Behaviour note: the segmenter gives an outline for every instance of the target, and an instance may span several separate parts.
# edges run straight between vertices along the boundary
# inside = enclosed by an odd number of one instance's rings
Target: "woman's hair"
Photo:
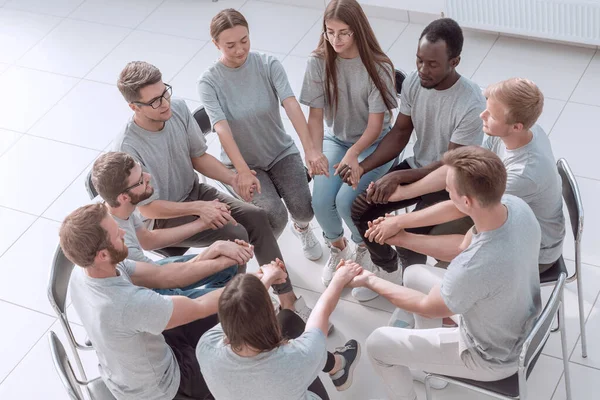
[[[234,277],[227,285],[219,300],[218,309],[218,316],[225,334],[233,350],[238,352],[244,345],[261,352],[269,351],[285,343],[275,315],[274,308],[267,290],[259,278],[251,274],[241,274]]]
[[[244,16],[238,11],[232,8],[228,8],[221,11],[216,15],[212,19],[210,25],[210,35],[213,40],[217,43],[219,37],[222,32],[228,29],[233,28],[240,25],[248,28],[248,23]]]
[[[363,10],[356,0],[332,0],[326,8],[323,20],[323,32],[327,32],[326,22],[333,19],[338,20],[348,25],[353,34],[362,61],[372,81],[381,94],[384,102],[389,111],[396,107],[395,93],[389,91],[378,70],[385,71],[388,75],[393,87],[395,87],[395,76],[393,64],[381,48]],[[325,94],[327,103],[331,105],[334,113],[337,109],[338,99],[338,88],[336,62],[337,54],[331,45],[322,34],[317,48],[312,54],[325,60]],[[385,63],[389,67],[385,69]]]

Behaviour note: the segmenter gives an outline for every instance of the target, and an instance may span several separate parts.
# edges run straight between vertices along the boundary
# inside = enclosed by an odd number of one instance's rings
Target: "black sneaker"
[[[346,360],[346,364],[344,368],[344,373],[339,379],[332,379],[333,383],[338,391],[344,391],[352,385],[353,373],[355,367],[360,358],[360,344],[355,340],[349,340],[344,347],[338,347],[334,353],[334,355],[340,355]]]

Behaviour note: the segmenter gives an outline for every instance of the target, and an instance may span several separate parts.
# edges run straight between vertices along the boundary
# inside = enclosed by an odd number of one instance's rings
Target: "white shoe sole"
[[[358,301],[362,303],[370,301],[376,299],[380,295],[375,292],[369,289],[365,290],[361,290],[360,293],[368,293],[367,297],[362,295],[360,297],[356,297],[354,289],[352,292],[352,296]]]
[[[361,348],[360,343],[358,343],[357,352],[356,358],[350,367],[348,371],[348,378],[344,384],[338,387],[336,387],[336,390],[341,392],[346,390],[352,385],[353,381],[353,373],[355,368],[360,360],[361,354]]]

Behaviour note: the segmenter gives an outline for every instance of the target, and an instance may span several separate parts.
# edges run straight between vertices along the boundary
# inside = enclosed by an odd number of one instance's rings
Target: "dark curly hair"
[[[456,21],[450,18],[442,18],[434,21],[427,25],[420,36],[419,41],[424,37],[430,42],[434,43],[442,40],[446,43],[448,52],[449,59],[455,58],[461,55],[464,41],[463,31]]]

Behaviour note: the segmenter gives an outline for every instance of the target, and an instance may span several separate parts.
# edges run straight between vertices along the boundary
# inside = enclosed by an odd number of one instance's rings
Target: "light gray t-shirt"
[[[514,195],[524,200],[532,209],[541,227],[541,247],[539,255],[539,264],[547,264],[555,262],[562,253],[563,240],[565,236],[565,221],[563,212],[562,189],[562,182],[556,166],[550,142],[546,134],[540,126],[536,125],[531,130],[533,134],[532,140],[526,145],[514,150],[508,150],[502,140],[498,137],[487,137],[483,147],[492,151],[502,159],[507,171],[507,178],[506,193]]]
[[[180,202],[186,199],[198,177],[194,170],[191,159],[203,155],[207,149],[206,141],[197,123],[183,100],[173,98],[171,102],[172,116],[165,124],[164,128],[158,132],[148,131],[140,127],[131,119],[115,142],[115,150],[127,153],[134,157],[142,165],[143,169],[152,175],[151,183],[154,188],[154,194],[149,198],[139,203],[139,205],[145,205],[157,199],[175,202]]]
[[[521,346],[541,310],[540,286],[538,260],[541,233],[539,225],[532,211],[524,201],[512,195],[504,195],[502,201],[508,211],[508,218],[499,229],[478,233],[474,232],[471,244],[451,262],[443,279],[441,287],[441,294],[447,307],[455,314],[460,314],[460,328],[461,334],[460,349],[475,352],[486,361],[498,365],[513,365],[517,361]]]
[[[230,126],[233,137],[248,167],[268,170],[280,160],[289,155],[299,153],[293,139],[286,132],[282,121],[279,107],[284,100],[294,96],[285,71],[280,61],[273,56],[255,52],[250,52],[245,63],[238,68],[231,68],[218,61],[205,71],[198,82],[198,89],[201,101],[204,106],[213,127],[219,121],[226,120]],[[221,152],[222,163],[233,166],[222,147]]]
[[[445,90],[427,89],[422,87],[416,70],[408,75],[403,84],[399,112],[411,117],[417,139],[414,145],[414,156],[406,160],[412,168],[420,168],[440,160],[448,148],[450,142],[460,145],[480,145],[483,140],[483,125],[480,115],[486,108],[486,101],[479,86],[470,80],[463,76],[451,87]]]
[[[136,210],[130,216],[127,220],[125,220],[113,215],[112,216],[117,223],[119,227],[125,231],[125,244],[128,248],[128,254],[127,259],[140,262],[144,262],[154,264],[155,262],[146,256],[137,237],[136,231],[144,225],[143,221]]]
[[[354,143],[358,141],[366,129],[370,113],[385,113],[382,129],[382,135],[389,130],[392,113],[387,110],[383,97],[372,81],[360,57],[349,59],[337,57],[336,61],[338,88],[337,110],[335,114],[331,105],[326,103],[325,96],[325,61],[313,55],[308,60],[299,102],[310,107],[324,109],[324,116],[327,133],[349,143]],[[396,108],[396,90],[392,79],[393,73],[387,63],[384,67],[379,67],[379,73],[389,92],[389,96]]]
[[[101,376],[109,389],[118,400],[157,400],[172,399],[178,391],[180,380],[180,371],[176,360],[162,333],[170,320],[173,310],[173,304],[170,297],[161,295],[149,289],[136,286],[130,281],[135,269],[135,262],[126,260],[116,266],[120,276],[99,279],[89,277],[82,268],[76,267],[70,279],[70,291],[73,304],[96,351],[99,360]]]
[[[326,336],[318,329],[310,329],[299,337],[273,350],[251,357],[241,357],[231,350],[230,346],[224,343],[225,336],[220,323],[202,336],[196,348],[196,354],[204,378],[210,391],[216,399],[239,400],[257,399],[264,400],[320,400],[319,396],[307,390],[308,386],[316,379],[326,362]]]

